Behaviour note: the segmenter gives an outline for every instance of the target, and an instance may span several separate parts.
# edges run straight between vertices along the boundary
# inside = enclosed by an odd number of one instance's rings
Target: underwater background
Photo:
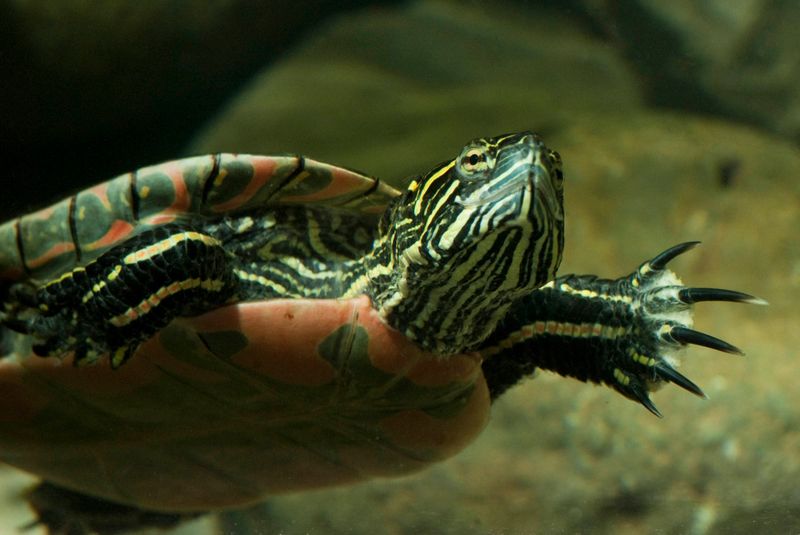
[[[576,533],[800,533],[800,365],[796,360],[800,331],[800,3],[790,0],[648,0],[333,2],[323,0],[164,2],[0,0],[0,41],[3,167],[0,183],[0,220],[40,207],[88,185],[163,160],[219,151],[268,154],[291,152],[361,170],[398,184],[456,153],[470,138],[526,129],[537,131],[564,159],[568,242],[561,271],[618,277],[669,245],[699,239],[703,244],[674,263],[685,284],[739,289],[770,301],[769,308],[715,303],[696,306],[696,328],[734,343],[748,354],[743,358],[694,347],[684,352],[682,371],[704,388],[708,401],[669,386],[652,396],[665,418],[659,419],[608,389],[544,374],[510,391],[493,406],[493,419],[477,441],[456,457],[413,477],[278,497],[248,511],[201,519],[175,530],[173,534]],[[0,534],[33,520],[20,496],[33,479],[5,467],[0,472]]]

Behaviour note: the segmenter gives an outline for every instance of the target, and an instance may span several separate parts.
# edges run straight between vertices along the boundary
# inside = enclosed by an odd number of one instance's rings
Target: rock
[[[611,38],[630,61],[641,78],[649,101],[657,105],[717,115],[748,122],[800,141],[800,50],[797,46],[797,29],[800,24],[800,5],[793,1],[745,0],[728,1],[724,0],[661,2],[657,0],[626,0],[620,3],[601,0],[574,1],[573,8],[584,13],[600,31]]]
[[[507,8],[488,12],[462,4],[421,2],[404,9],[371,10],[347,17],[319,32],[291,56],[263,72],[190,146],[189,154],[233,149],[240,152],[301,152],[322,160],[360,168],[384,177],[399,179],[437,162],[472,137],[509,130],[530,128],[545,133],[556,131],[572,118],[639,106],[638,87],[623,63],[606,44],[585,35],[577,24],[563,18]]]

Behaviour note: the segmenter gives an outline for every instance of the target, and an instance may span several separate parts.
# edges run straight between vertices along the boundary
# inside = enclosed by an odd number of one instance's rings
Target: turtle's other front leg
[[[33,351],[40,356],[62,356],[74,350],[76,364],[90,363],[109,352],[112,366],[117,367],[127,360],[141,343],[178,316],[195,315],[222,305],[235,293],[237,282],[231,260],[219,240],[206,234],[177,225],[165,225],[147,230],[112,249],[85,266],[79,267],[38,287],[31,287],[29,283],[20,283],[10,289],[5,311],[0,319],[5,326],[31,335],[34,339]]]
[[[692,304],[702,301],[723,301],[766,304],[763,300],[744,293],[721,289],[685,287],[666,265],[672,259],[695,246],[698,242],[688,242],[672,247],[646,262],[630,275],[614,280],[600,279],[594,276],[563,276],[536,291],[515,306],[481,351],[485,358],[483,368],[493,399],[538,368],[587,381],[607,384],[628,398],[638,401],[654,414],[660,416],[648,393],[665,382],[673,383],[699,396],[706,396],[697,385],[676,370],[675,352],[688,344],[701,345],[728,353],[741,354],[740,350],[729,343],[692,329]]]
[[[102,535],[122,534],[151,528],[163,530],[176,527],[180,523],[200,517],[204,513],[169,513],[143,510],[136,507],[121,504],[82,494],[44,481],[28,493],[27,500],[38,518],[20,531],[42,525],[51,534],[87,535],[91,534]]]

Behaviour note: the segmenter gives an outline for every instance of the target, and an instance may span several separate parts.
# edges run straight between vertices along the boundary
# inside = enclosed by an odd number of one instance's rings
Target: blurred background
[[[800,527],[800,398],[797,390],[800,301],[800,3],[790,0],[550,0],[378,2],[309,0],[291,2],[234,0],[135,2],[123,0],[0,0],[0,141],[4,155],[0,183],[0,220],[40,207],[91,184],[158,161],[218,151],[262,153],[295,152],[367,172],[398,184],[452,156],[471,138],[523,129],[537,130],[563,156],[566,179],[567,247],[562,271],[619,277],[670,244],[698,239],[704,244],[674,264],[686,284],[737,289],[768,299],[770,307],[707,303],[697,308],[697,328],[732,342],[748,353],[744,359],[695,347],[684,353],[682,372],[702,386],[711,399],[704,401],[669,386],[653,397],[665,417],[661,420],[609,390],[543,374],[512,391],[495,404],[492,421],[477,442],[454,459],[411,478],[275,498],[250,511],[197,521],[174,533],[272,534],[563,533],[798,533]],[[9,468],[0,471],[0,534],[32,519],[19,497],[30,480]]]

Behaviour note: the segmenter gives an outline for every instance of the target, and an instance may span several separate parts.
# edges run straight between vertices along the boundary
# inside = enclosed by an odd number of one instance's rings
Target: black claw
[[[722,301],[764,305],[769,304],[764,300],[759,298],[745,293],[729,290],[713,288],[684,288],[679,291],[679,299],[686,304],[692,304],[705,301]]]
[[[740,349],[722,340],[701,332],[691,329],[677,326],[673,326],[669,331],[667,336],[676,342],[684,344],[692,344],[706,347],[720,351],[733,354],[744,355]]]
[[[657,376],[674,384],[702,398],[708,398],[700,387],[673,368],[661,362],[655,369]]]
[[[650,268],[656,271],[662,270],[671,260],[680,255],[697,246],[701,242],[697,241],[691,241],[689,242],[685,242],[674,246],[664,251],[649,261]]]
[[[646,408],[653,414],[660,418],[664,417],[662,415],[650,398],[646,391],[638,388],[632,388],[629,393],[632,394],[633,398],[640,403]]]

